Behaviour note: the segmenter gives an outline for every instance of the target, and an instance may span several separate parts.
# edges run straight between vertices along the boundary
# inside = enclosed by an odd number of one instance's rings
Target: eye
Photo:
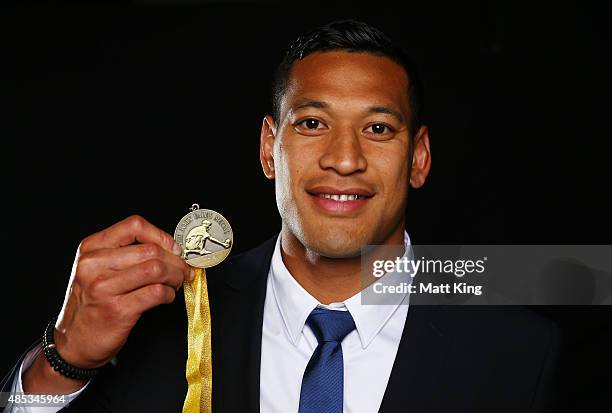
[[[317,119],[313,118],[309,118],[296,122],[294,125],[294,127],[300,134],[312,136],[319,135],[322,133],[325,133],[327,126],[321,121]]]
[[[377,123],[372,125],[366,129],[366,132],[368,132],[376,134],[382,134],[394,131],[389,126],[381,123]]]
[[[317,129],[321,124],[320,120],[309,118],[297,123],[296,126],[301,125],[307,128],[308,129]]]

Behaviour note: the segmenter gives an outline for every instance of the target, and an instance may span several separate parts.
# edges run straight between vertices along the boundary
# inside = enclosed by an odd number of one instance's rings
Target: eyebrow
[[[387,114],[395,117],[399,122],[403,124],[405,123],[404,116],[400,112],[385,106],[372,106],[365,110],[369,113]],[[299,102],[292,106],[290,110],[293,111],[309,107],[313,108],[322,109],[328,108],[329,104],[323,101],[313,100],[304,100],[306,101]]]
[[[383,106],[371,106],[373,107],[369,107],[367,111],[370,113],[377,113],[388,114],[394,116],[399,122],[403,124],[405,123],[404,118],[404,116],[399,112],[390,108]]]
[[[303,101],[299,102],[290,109],[295,110],[300,109],[308,107],[319,108],[319,109],[323,108],[327,108],[330,106],[326,102],[314,100],[305,100],[307,101]]]

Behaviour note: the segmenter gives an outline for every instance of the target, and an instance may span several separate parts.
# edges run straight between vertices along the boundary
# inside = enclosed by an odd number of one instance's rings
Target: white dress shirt
[[[395,294],[384,297],[384,304],[361,304],[361,292],[340,303],[321,304],[297,283],[286,267],[282,259],[279,235],[276,243],[268,276],[263,321],[260,378],[260,409],[262,413],[285,413],[298,411],[301,386],[304,370],[318,343],[306,320],[313,309],[317,307],[350,312],[357,328],[347,335],[342,342],[344,366],[344,413],[374,412],[379,410],[399,345],[408,311],[409,294]],[[27,354],[13,382],[12,393],[23,394],[22,372],[28,369],[41,350],[39,345]],[[21,407],[10,405],[5,408],[4,413],[55,413],[62,407]],[[392,273],[382,277],[397,277],[393,282],[411,282],[412,278],[408,273]],[[66,396],[67,404],[83,391],[84,388]],[[406,232],[404,238],[407,252],[411,242]]]

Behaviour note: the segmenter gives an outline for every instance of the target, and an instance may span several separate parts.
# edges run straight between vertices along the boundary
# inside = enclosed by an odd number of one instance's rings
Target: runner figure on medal
[[[233,245],[233,233],[231,227],[225,218],[217,212],[206,209],[200,209],[198,203],[191,206],[191,212],[184,216],[179,223],[176,229],[174,236],[175,241],[183,248],[182,256],[191,267],[208,268],[218,264],[227,258]]]
[[[227,249],[230,245],[230,239],[226,239],[225,241],[220,241],[209,234],[208,230],[212,224],[208,219],[204,219],[201,226],[196,227],[190,230],[186,238],[185,245],[186,248],[183,254],[183,258],[187,259],[187,255],[190,253],[195,253],[202,255],[211,254],[212,252],[205,249],[206,240],[209,240]]]

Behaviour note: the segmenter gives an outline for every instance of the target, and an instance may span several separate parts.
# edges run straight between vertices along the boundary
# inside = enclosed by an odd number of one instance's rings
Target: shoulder
[[[443,306],[426,312],[430,327],[436,330],[437,336],[443,344],[438,344],[439,356],[447,374],[439,385],[447,387],[457,401],[472,397],[487,406],[498,406],[488,411],[541,411],[549,402],[559,355],[560,337],[559,330],[555,323],[528,308],[516,306]]]
[[[514,306],[447,306],[440,309],[432,318],[432,323],[436,323],[447,342],[447,354],[450,364],[461,366],[473,377],[488,378],[499,384],[513,382],[525,392],[525,397],[538,387],[542,380],[547,381],[552,377],[559,355],[561,337],[559,328],[555,323],[526,307]],[[488,384],[494,387],[493,383]]]
[[[559,340],[559,329],[555,323],[526,307],[518,306],[448,306],[438,310],[437,319],[442,320],[446,328],[458,343],[470,343],[479,342],[478,347],[485,346],[494,346],[497,350],[504,349],[512,349],[512,354],[522,350],[530,354],[537,353],[541,356],[551,350]]]

